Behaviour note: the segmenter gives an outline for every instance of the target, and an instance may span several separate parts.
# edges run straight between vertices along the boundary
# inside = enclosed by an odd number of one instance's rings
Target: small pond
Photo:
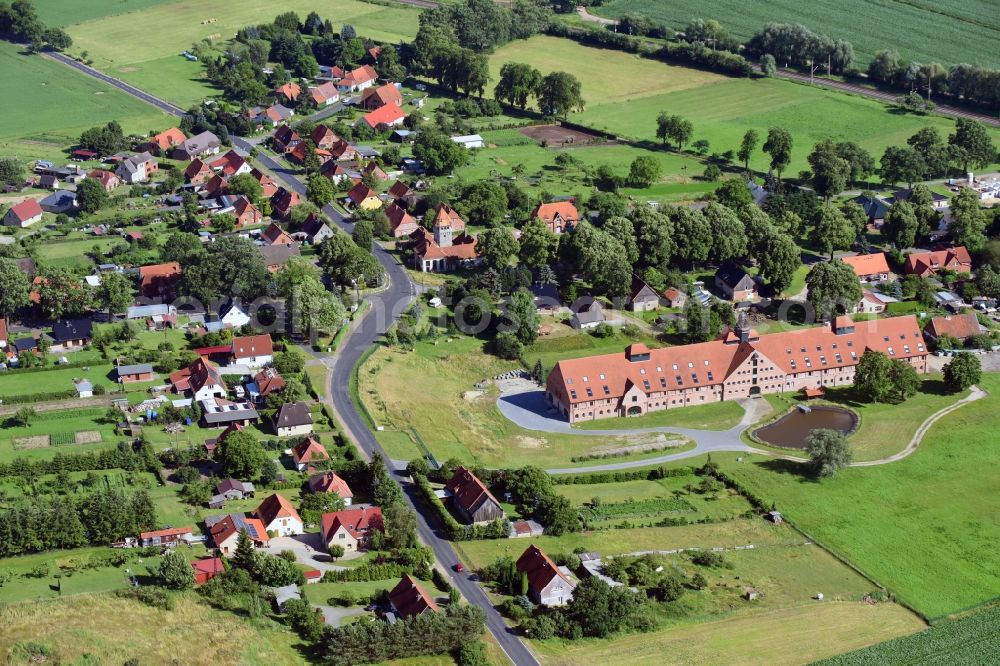
[[[759,439],[774,446],[786,448],[805,449],[807,437],[813,429],[831,429],[847,435],[857,427],[857,416],[850,411],[839,407],[821,405],[808,407],[809,411],[805,412],[797,408],[776,421],[755,431],[754,435]]]

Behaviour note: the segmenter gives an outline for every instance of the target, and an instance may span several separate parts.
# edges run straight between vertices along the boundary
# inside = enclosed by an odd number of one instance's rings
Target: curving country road
[[[363,355],[406,309],[416,293],[416,288],[405,269],[387,252],[376,245],[373,252],[386,271],[389,283],[387,289],[368,297],[370,306],[359,322],[352,328],[335,356],[331,371],[331,399],[335,410],[349,434],[368,457],[381,456],[391,470],[392,463],[358,412],[349,392],[350,380],[355,366]],[[516,634],[508,627],[483,590],[468,574],[456,575],[449,568],[460,559],[450,543],[430,525],[424,516],[409,484],[404,484],[396,478],[403,488],[405,497],[417,514],[417,530],[422,541],[432,548],[438,562],[449,571],[452,582],[469,602],[484,609],[487,627],[510,660],[518,666],[536,666],[538,661]],[[46,56],[62,63],[144,101],[169,114],[178,117],[184,114],[184,110],[60,53],[46,52]],[[304,196],[306,188],[293,171],[260,150],[256,159],[266,167],[290,189]],[[348,233],[352,230],[349,219],[328,204],[322,210],[335,224]],[[232,137],[233,145],[248,153],[257,146],[244,138]]]

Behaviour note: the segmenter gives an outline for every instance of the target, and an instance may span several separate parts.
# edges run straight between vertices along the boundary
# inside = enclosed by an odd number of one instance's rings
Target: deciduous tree
[[[806,283],[808,288],[807,299],[815,311],[817,318],[822,319],[853,310],[862,297],[862,290],[858,278],[851,267],[840,260],[816,263],[807,274]]]
[[[846,437],[842,433],[828,429],[819,429],[811,431],[806,440],[806,446],[810,459],[810,465],[815,475],[820,478],[827,478],[835,476],[838,470],[848,466],[852,458],[852,454],[848,445]]]
[[[964,391],[981,380],[982,369],[979,357],[967,352],[961,352],[953,356],[943,369],[944,381],[949,390],[956,392]]]

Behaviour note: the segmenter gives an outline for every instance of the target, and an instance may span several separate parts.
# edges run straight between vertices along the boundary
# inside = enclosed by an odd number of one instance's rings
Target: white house
[[[225,326],[230,326],[236,330],[250,323],[252,318],[241,308],[239,304],[234,302],[223,312],[220,322]]]
[[[122,182],[132,184],[140,183],[149,179],[152,173],[158,172],[158,164],[155,158],[148,152],[141,153],[143,154],[131,156],[121,162],[116,169],[115,174]]]
[[[303,521],[294,507],[288,500],[279,494],[275,493],[265,499],[257,509],[254,514],[263,524],[267,533],[282,536],[300,535],[304,533]]]
[[[271,363],[273,359],[273,344],[269,334],[242,337],[234,337],[232,344],[231,359],[232,363],[243,365],[252,368],[260,368]]]
[[[279,437],[304,436],[313,433],[313,423],[308,404],[304,402],[298,402],[284,404],[274,416],[274,425],[276,433]]]

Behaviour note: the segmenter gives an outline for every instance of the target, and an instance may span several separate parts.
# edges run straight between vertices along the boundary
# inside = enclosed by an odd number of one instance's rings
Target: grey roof
[[[215,134],[209,131],[205,131],[184,141],[178,148],[182,151],[190,155],[199,155],[213,148],[217,148],[221,146],[221,142]]]
[[[220,494],[227,492],[231,490],[235,490],[244,493],[254,493],[255,489],[254,484],[250,482],[245,482],[237,479],[229,478],[218,483],[215,490]]]
[[[163,316],[171,314],[175,311],[172,305],[166,304],[152,304],[154,305],[133,306],[128,308],[127,313],[127,319],[145,318],[156,316]]]
[[[734,289],[744,284],[753,285],[753,281],[743,268],[736,264],[731,262],[726,262],[716,272],[715,277],[728,286]],[[749,279],[749,283],[745,282]]]
[[[294,244],[280,245],[274,245],[262,246],[258,248],[268,266],[283,265],[293,256],[300,256],[300,250],[298,246]]]
[[[206,424],[212,425],[227,424],[234,421],[256,419],[260,417],[257,411],[247,403],[240,404],[220,405],[214,410],[205,409],[203,417]]]
[[[297,584],[292,584],[287,586],[271,588],[275,601],[279,607],[283,607],[287,601],[295,599],[302,599]]]
[[[598,323],[606,320],[603,307],[599,301],[595,301],[591,304],[585,307],[588,309],[581,308],[575,315],[580,324]]]
[[[81,392],[92,391],[93,387],[93,384],[87,380],[84,379],[76,383],[76,391]]]
[[[862,207],[869,219],[873,220],[880,219],[884,219],[888,211],[888,203],[877,197],[869,197],[863,194],[851,199],[851,202],[856,203]]]
[[[120,377],[125,375],[153,373],[153,369],[151,364],[134,364],[132,365],[123,365],[116,368],[117,375]]]
[[[313,421],[307,404],[303,402],[298,402],[294,403],[288,403],[282,406],[275,415],[275,423],[277,427],[294,427],[304,425],[311,425]]]
[[[53,209],[65,209],[73,206],[76,202],[76,193],[69,190],[56,190],[39,201],[39,205],[44,209],[50,208]]]
[[[62,342],[92,338],[93,322],[88,319],[75,319],[56,322],[53,326],[52,339],[57,342]]]
[[[37,348],[37,342],[34,338],[26,337],[27,338],[22,338],[11,341],[11,343],[17,352],[29,351]]]

